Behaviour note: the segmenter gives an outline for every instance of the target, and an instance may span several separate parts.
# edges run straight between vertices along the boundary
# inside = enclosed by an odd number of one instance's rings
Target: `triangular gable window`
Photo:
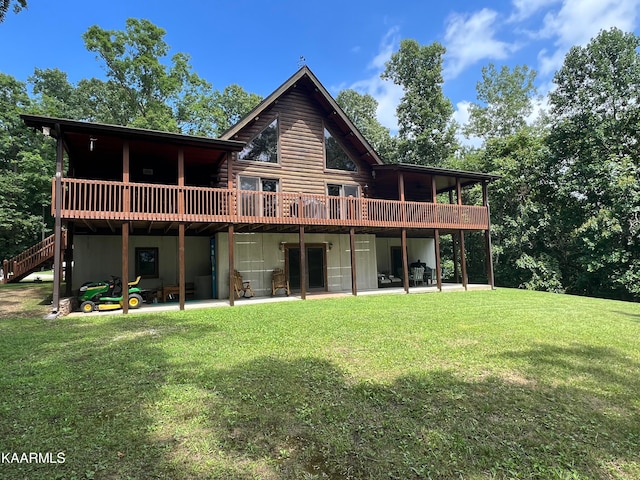
[[[347,154],[342,147],[325,127],[324,132],[326,163],[326,169],[333,169],[349,171],[357,171],[356,165]]]
[[[239,160],[273,163],[278,163],[278,120],[276,118],[264,129],[245,146],[238,156]]]

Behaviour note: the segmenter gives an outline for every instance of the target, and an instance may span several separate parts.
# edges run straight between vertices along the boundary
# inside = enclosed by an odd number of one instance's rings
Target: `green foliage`
[[[384,159],[386,163],[397,163],[395,148],[395,138],[390,136],[390,130],[382,125],[377,119],[376,114],[378,103],[375,98],[368,94],[363,95],[352,89],[347,89],[338,93],[336,101],[358,129],[380,156]]]
[[[567,255],[566,238],[563,232],[564,219],[558,215],[557,202],[564,201],[557,196],[557,173],[545,142],[547,131],[526,126],[512,135],[490,139],[481,150],[469,153],[457,164],[458,168],[490,172],[502,176],[489,187],[491,215],[495,281],[498,285],[561,292],[566,288],[563,275],[564,262]],[[483,258],[483,242],[469,243],[469,258]],[[477,203],[478,199],[465,198],[465,203]],[[475,270],[482,271],[479,264]]]
[[[4,21],[9,10],[12,0],[0,0],[0,24]],[[13,11],[16,13],[27,7],[27,0],[13,0]]]
[[[397,109],[399,127],[398,150],[398,158],[400,162],[429,165],[440,165],[457,149],[456,126],[452,119],[454,109],[449,99],[444,96],[442,89],[443,80],[442,73],[442,65],[445,48],[436,42],[430,45],[421,46],[414,40],[402,40],[399,50],[391,56],[382,75],[382,79],[387,79],[403,87],[404,94]]]
[[[95,53],[104,66],[108,80],[100,87],[108,92],[108,98],[122,107],[127,117],[124,125],[167,131],[204,134],[211,130],[213,121],[203,106],[210,102],[213,93],[210,85],[191,70],[188,56],[180,52],[171,57],[169,66],[162,63],[169,53],[169,47],[164,40],[165,31],[148,21],[130,18],[126,22],[126,27],[124,31],[105,30],[96,25],[90,27],[83,36],[87,49]]]
[[[553,123],[549,139],[551,154],[558,170],[558,194],[565,200],[558,205],[559,213],[566,221],[565,227],[571,238],[570,248],[576,254],[572,267],[574,279],[571,291],[588,295],[623,296],[637,295],[640,273],[636,259],[640,258],[640,238],[638,234],[638,221],[640,194],[640,143],[640,106],[637,101],[637,93],[640,88],[640,37],[614,29],[602,32],[585,47],[573,47],[555,77],[557,88],[550,96]]]
[[[0,74],[0,260],[12,257],[38,241],[44,228],[51,223],[49,213],[51,183],[54,167],[50,140],[26,127],[18,115],[31,107],[31,101],[28,97],[25,84],[8,75]],[[43,226],[43,220],[48,224]]]
[[[239,121],[262,101],[262,97],[256,94],[246,92],[242,87],[236,84],[228,85],[222,92],[215,92],[212,106],[213,110],[212,114],[214,119],[215,124],[214,135],[219,136]]]
[[[480,103],[472,103],[469,110],[470,117],[468,124],[464,130],[464,134],[480,137],[486,140],[490,138],[501,137],[513,134],[525,126],[527,118],[531,113],[533,108],[532,101],[536,93],[534,82],[537,73],[526,66],[515,66],[512,72],[506,65],[498,71],[492,63],[482,69],[482,81],[477,83],[477,96]]]

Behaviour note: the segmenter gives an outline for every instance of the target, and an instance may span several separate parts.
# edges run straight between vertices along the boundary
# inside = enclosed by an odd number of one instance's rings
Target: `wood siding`
[[[242,175],[278,179],[280,183],[280,192],[325,195],[327,183],[365,186],[372,183],[371,170],[367,163],[360,160],[354,151],[349,149],[349,142],[342,141],[338,132],[332,128],[331,118],[324,115],[322,110],[303,87],[297,87],[288,91],[269,108],[261,113],[260,118],[248,125],[232,139],[249,142],[276,118],[278,118],[279,140],[279,164],[274,164],[237,160],[237,155],[233,155],[233,162],[234,187],[237,187],[237,176]],[[348,153],[357,166],[357,172],[350,172],[326,169],[324,151],[324,129],[325,125]],[[228,168],[225,162],[221,168],[218,186],[226,185]]]

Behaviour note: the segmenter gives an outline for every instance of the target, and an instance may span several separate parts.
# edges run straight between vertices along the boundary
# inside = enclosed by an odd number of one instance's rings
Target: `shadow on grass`
[[[453,478],[608,478],[638,478],[640,471],[637,454],[640,449],[640,418],[636,401],[640,388],[640,365],[607,348],[539,346],[526,352],[505,353],[505,360],[521,362],[524,373],[466,378],[451,371],[432,371],[404,376],[385,383],[352,379],[336,363],[316,357],[296,358],[258,357],[225,369],[215,368],[215,362],[191,357],[185,346],[170,351],[170,344],[185,345],[204,336],[206,330],[140,317],[92,324],[84,319],[63,327],[32,322],[0,349],[5,370],[0,381],[5,394],[0,402],[0,435],[3,452],[65,452],[66,462],[61,465],[0,465],[2,478],[142,478],[306,479]],[[37,350],[21,351],[20,344],[37,345]],[[215,332],[215,327],[207,325],[206,332]]]
[[[123,319],[114,319],[94,323],[89,320],[63,320],[53,323],[38,321],[25,322],[8,338],[0,338],[0,359],[3,369],[0,379],[0,453],[19,454],[34,452],[44,455],[44,463],[25,461],[3,462],[0,466],[0,478],[62,479],[135,478],[185,478],[181,468],[176,468],[168,459],[177,441],[175,436],[163,434],[158,424],[158,411],[166,396],[162,388],[170,382],[171,368],[161,344],[168,338],[180,332],[180,327],[161,325],[149,318]],[[63,455],[64,462],[58,464],[59,454]]]
[[[617,315],[621,315],[629,317],[635,320],[636,321],[640,321],[640,313],[636,314],[634,313],[630,313],[627,311],[614,310],[611,312]]]
[[[561,385],[548,385],[521,377],[506,378],[490,377],[469,381],[445,371],[405,376],[389,384],[370,382],[352,382],[335,366],[323,360],[306,358],[289,361],[272,358],[260,358],[240,365],[237,369],[205,374],[200,380],[215,384],[220,397],[210,408],[210,421],[214,429],[226,432],[224,448],[251,459],[272,458],[278,478],[478,478],[605,478],[613,472],[630,472],[628,478],[635,478],[640,472],[637,456],[640,445],[640,416],[622,390],[626,387],[637,395],[639,367],[634,362],[626,375],[598,368],[577,369],[573,374],[593,376],[593,380],[611,386],[613,392],[598,394],[584,388]],[[527,359],[533,364],[541,360],[564,362],[568,370],[573,362],[587,362],[596,354],[602,362],[622,360],[608,350],[543,348],[541,353],[533,352]]]

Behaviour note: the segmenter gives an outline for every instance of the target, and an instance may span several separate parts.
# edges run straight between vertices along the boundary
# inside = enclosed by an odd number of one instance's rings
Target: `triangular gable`
[[[316,94],[316,99],[327,115],[334,115],[333,121],[341,126],[344,136],[349,138],[354,148],[360,155],[360,159],[374,165],[380,165],[385,164],[377,153],[325,88],[307,66],[302,66],[297,72],[237,123],[219,137],[223,140],[231,140],[250,123],[268,109],[289,90],[295,87],[297,83],[303,81],[310,82]]]

